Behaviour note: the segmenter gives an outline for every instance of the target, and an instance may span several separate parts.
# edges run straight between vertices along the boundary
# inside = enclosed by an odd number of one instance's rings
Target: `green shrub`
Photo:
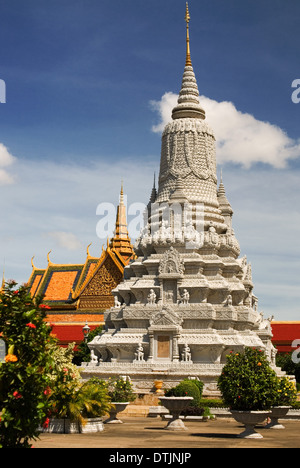
[[[200,407],[217,408],[226,408],[227,406],[222,399],[211,399],[203,398],[205,399],[201,399],[200,405],[202,406]]]
[[[181,382],[175,387],[172,388],[165,393],[165,396],[186,396],[193,397],[193,401],[191,401],[189,407],[199,407],[200,405],[201,398],[203,387],[203,383],[199,381],[186,379]],[[201,392],[200,390],[201,387]]]
[[[263,351],[256,349],[246,348],[244,353],[232,353],[227,357],[227,361],[218,380],[218,387],[222,394],[224,402],[232,409],[248,411],[253,410],[265,410],[273,406],[277,393],[277,378],[276,374],[271,368],[268,360]]]

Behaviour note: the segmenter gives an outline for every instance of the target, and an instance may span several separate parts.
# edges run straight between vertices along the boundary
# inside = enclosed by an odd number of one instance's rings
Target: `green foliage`
[[[42,301],[40,297],[33,301],[26,286],[21,286],[17,291],[15,281],[9,281],[4,287],[0,295],[0,337],[6,342],[7,354],[4,363],[0,364],[0,445],[4,448],[30,448],[30,439],[36,439],[39,433],[38,429],[45,421],[49,412],[48,389],[50,384],[49,371],[53,364],[51,349],[54,340],[51,336],[51,329],[45,321],[47,306],[41,305]]]
[[[99,417],[110,411],[110,399],[108,393],[108,388],[104,381],[98,381],[98,379],[92,379],[82,385],[79,369],[73,363],[73,351],[75,344],[73,343],[66,348],[55,347],[52,351],[55,363],[50,372],[51,388],[49,399],[51,406],[51,411],[50,415],[55,418],[67,418],[80,423],[84,424],[86,418]]]
[[[225,404],[234,410],[265,410],[273,406],[277,395],[277,378],[276,373],[272,370],[266,357],[263,351],[256,349],[246,348],[244,353],[232,353],[227,356],[227,362],[223,369],[222,373],[218,380],[218,386],[222,394]]]
[[[90,418],[101,417],[110,411],[111,406],[110,402],[111,400],[108,393],[108,385],[105,381],[94,378],[85,383],[81,388],[80,391],[82,395],[83,403],[83,407],[81,413],[84,418]]]
[[[202,407],[215,408],[226,408],[226,405],[223,400],[219,399],[209,399],[205,398],[201,400],[200,404]]]
[[[282,377],[284,378],[278,378],[277,383],[276,396],[274,401],[273,406],[293,406],[295,403],[297,399],[297,391],[293,382],[287,377]]]
[[[289,375],[294,375],[297,383],[300,384],[300,363],[297,363],[293,362],[292,357],[292,353],[278,353],[276,356],[276,365],[279,367]]]
[[[112,402],[130,402],[135,400],[137,395],[133,392],[133,388],[131,383],[129,379],[124,380],[123,378],[117,378],[109,382],[109,395],[111,399]]]
[[[87,344],[84,339],[78,346],[77,351],[74,352],[73,361],[75,365],[80,366],[82,362],[89,362],[91,358],[91,352]],[[88,340],[88,342],[91,342],[97,335],[101,334],[102,330],[102,326],[99,326],[89,333]]]
[[[74,343],[65,348],[59,347],[56,340],[51,336],[51,329],[46,322],[46,314],[49,307],[42,304],[42,298],[32,299],[28,288],[24,285],[15,291],[16,282],[10,281],[4,288],[0,295],[0,337],[5,341],[7,353],[4,363],[0,364],[0,447],[7,448],[27,448],[32,447],[30,441],[38,438],[41,426],[47,427],[51,417],[64,418],[69,418],[84,424],[87,417],[98,417],[110,411],[110,401],[107,385],[93,382],[89,382],[82,384],[77,366],[72,363]]]
[[[81,386],[80,375],[76,366],[72,362],[74,344],[69,344],[67,348],[55,347],[52,350],[54,364],[49,373],[50,381],[49,404],[51,405],[50,416],[56,418],[68,418],[76,420],[80,420],[75,407],[77,405],[78,395]]]
[[[165,396],[169,397],[170,396],[186,396],[193,397],[193,402],[192,400],[188,407],[200,407],[201,400],[203,389],[203,384],[201,381],[197,380],[184,379],[184,380],[177,385],[177,386],[172,388],[165,393]]]

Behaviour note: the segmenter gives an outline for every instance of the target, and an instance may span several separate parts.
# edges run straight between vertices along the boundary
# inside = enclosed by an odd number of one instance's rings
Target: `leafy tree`
[[[232,353],[227,356],[227,361],[218,380],[218,386],[222,394],[224,401],[231,409],[245,411],[269,409],[274,403],[277,393],[277,377],[275,372],[271,369],[268,359],[262,350],[249,348],[247,347],[243,353]]]
[[[51,335],[51,329],[45,321],[48,306],[42,305],[42,297],[32,300],[28,287],[24,285],[17,289],[14,281],[7,282],[0,294],[0,337],[5,341],[7,352],[5,362],[0,364],[0,445],[4,448],[31,448],[30,440],[38,438],[39,426],[46,423],[49,409],[49,389],[50,383],[49,372],[54,363],[52,358],[51,351],[54,341]]]

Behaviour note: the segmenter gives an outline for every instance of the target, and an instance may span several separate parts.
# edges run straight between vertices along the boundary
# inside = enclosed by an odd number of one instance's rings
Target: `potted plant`
[[[232,414],[236,421],[245,425],[245,431],[241,433],[238,437],[245,438],[262,438],[262,435],[256,432],[254,428],[256,425],[262,423],[271,413],[271,409],[275,399],[277,387],[277,378],[276,374],[271,368],[264,351],[258,349],[246,347],[243,353],[239,352],[229,354],[221,375],[218,380],[218,387],[222,394],[224,402],[228,405]]]
[[[124,422],[117,418],[117,414],[125,410],[127,406],[130,402],[135,400],[136,396],[133,391],[133,388],[129,378],[123,378],[121,377],[114,380],[109,383],[109,391],[108,393],[111,400],[111,407],[109,417],[105,422],[105,424],[112,424],[121,423]]]
[[[266,426],[266,428],[271,429],[284,429],[284,426],[278,422],[278,420],[284,418],[292,406],[291,405],[295,403],[297,398],[297,391],[295,386],[293,382],[287,377],[278,378],[277,382],[277,386],[276,395],[273,405],[271,409],[270,422]]]
[[[199,408],[203,387],[203,383],[196,380],[185,379],[176,386],[166,391],[165,396],[159,398],[164,407],[167,408],[172,416],[172,420],[168,424],[165,429],[176,431],[181,430],[186,430],[184,423],[180,418],[180,414],[184,413],[190,409],[195,413]],[[202,410],[201,414],[203,414]]]
[[[97,379],[92,379],[82,384],[78,368],[72,363],[74,343],[65,348],[56,348],[53,352],[55,364],[52,368],[50,375],[51,379],[51,383],[48,389],[48,399],[51,406],[47,423],[43,425],[44,431],[60,433],[95,432],[103,429],[103,424],[99,419],[110,410],[110,400],[106,383],[102,382]],[[90,420],[97,418],[97,421]]]
[[[86,382],[77,387],[69,386],[64,395],[63,402],[57,403],[53,402],[54,411],[51,415],[52,417],[44,428],[44,432],[69,433],[99,432],[103,430],[103,425],[102,416],[110,410],[110,401],[106,389],[95,383]]]

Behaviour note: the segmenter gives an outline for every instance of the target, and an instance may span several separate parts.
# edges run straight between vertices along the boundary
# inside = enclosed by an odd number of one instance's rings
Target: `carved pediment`
[[[184,274],[184,263],[182,259],[181,261],[180,255],[177,250],[172,247],[167,251],[165,252],[160,262],[159,267],[159,274],[164,276],[168,276],[168,275],[172,276],[176,275],[176,276],[180,275],[180,276]]]
[[[150,319],[150,325],[155,327],[160,326],[169,326],[176,327],[180,326],[182,322],[182,318],[176,313],[173,311],[171,307],[164,306],[163,309],[152,315]]]

